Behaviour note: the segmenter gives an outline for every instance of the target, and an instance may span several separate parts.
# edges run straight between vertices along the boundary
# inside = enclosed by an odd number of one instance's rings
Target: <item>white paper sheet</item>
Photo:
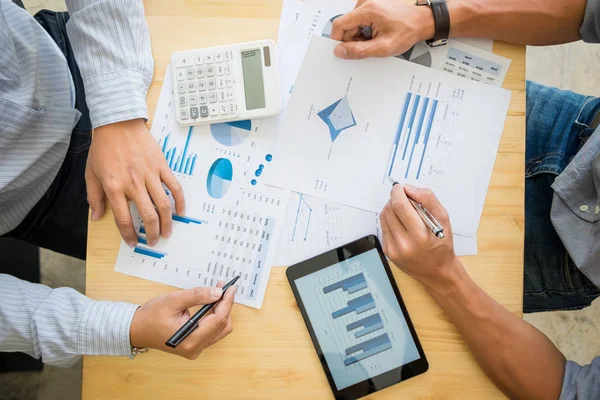
[[[152,133],[161,146],[171,167],[185,192],[187,217],[174,216],[172,236],[168,239],[160,239],[157,245],[151,248],[145,244],[145,231],[136,209],[132,207],[135,227],[139,234],[139,244],[132,250],[122,241],[115,267],[115,271],[182,288],[216,285],[218,280],[229,280],[240,273],[236,302],[257,308],[261,308],[290,192],[265,185],[258,185],[262,172],[271,168],[273,137],[269,137],[260,120],[244,121],[237,124],[218,124],[210,126],[180,127],[176,121],[171,66],[167,70],[156,111]]]
[[[491,49],[493,42],[489,40],[461,38],[460,41],[451,39],[447,45],[434,48],[427,46],[424,42],[418,43],[409,51],[398,57],[418,64],[447,72],[465,78],[501,87],[510,64],[510,60],[484,50],[487,48]],[[285,55],[280,60],[280,71],[282,91],[284,96],[284,104],[286,104],[292,89],[312,36],[329,37],[333,19],[350,11],[354,8],[355,3],[350,0],[335,0],[327,1],[305,0],[293,29],[283,44],[285,50],[278,49]],[[471,44],[478,44],[474,48]]]
[[[297,80],[296,87],[286,110],[276,149],[277,161],[266,177],[270,184],[375,212],[381,211],[389,195],[388,174],[401,182],[432,188],[449,211],[455,232],[470,237],[475,237],[510,99],[509,91],[477,83],[397,59],[342,60],[334,56],[335,41],[320,37],[314,37]]]
[[[371,212],[295,192],[293,192],[290,200],[275,259],[274,264],[288,266],[310,258],[365,236],[372,234],[380,236],[378,213]]]
[[[277,53],[279,62],[281,62],[284,53],[287,46],[287,42],[291,34],[302,9],[303,1],[297,0],[283,0],[277,42]]]

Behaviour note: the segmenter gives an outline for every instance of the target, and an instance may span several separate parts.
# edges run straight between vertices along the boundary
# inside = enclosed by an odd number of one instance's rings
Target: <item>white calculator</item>
[[[275,43],[270,40],[259,41],[194,50],[177,52],[172,55],[172,60],[177,113],[177,121],[182,125],[197,125],[265,117],[278,114],[282,109]]]

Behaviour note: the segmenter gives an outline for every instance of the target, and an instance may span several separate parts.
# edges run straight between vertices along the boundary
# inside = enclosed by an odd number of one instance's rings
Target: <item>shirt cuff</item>
[[[92,301],[86,308],[83,315],[79,332],[79,353],[85,355],[127,356],[131,354],[130,329],[133,316],[138,307],[137,305],[121,302],[97,301]]]
[[[90,118],[94,129],[108,124],[142,118],[148,120],[146,98],[151,78],[142,72],[131,70],[121,70],[92,77],[84,81],[86,100],[90,113]]]

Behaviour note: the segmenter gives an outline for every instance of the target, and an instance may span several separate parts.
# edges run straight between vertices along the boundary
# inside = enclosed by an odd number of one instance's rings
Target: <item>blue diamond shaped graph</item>
[[[347,95],[319,112],[318,115],[328,127],[332,141],[333,143],[343,131],[356,125],[356,121],[352,112]]]

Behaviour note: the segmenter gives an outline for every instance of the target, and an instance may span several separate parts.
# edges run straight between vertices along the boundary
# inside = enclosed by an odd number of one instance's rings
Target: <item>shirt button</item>
[[[595,213],[596,215],[600,213],[600,206],[596,206],[595,209]]]
[[[581,205],[580,207],[580,211],[584,212],[588,212],[589,208],[589,206],[587,205]]]

